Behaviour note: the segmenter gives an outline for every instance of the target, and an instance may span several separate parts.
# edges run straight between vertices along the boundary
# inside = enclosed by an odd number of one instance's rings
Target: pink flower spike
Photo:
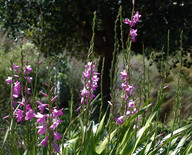
[[[45,107],[49,105],[48,104],[44,104],[39,101],[35,101],[39,104],[38,109],[39,109],[42,114],[43,112]]]
[[[13,68],[16,72],[17,74],[18,72],[18,68],[21,66],[16,66],[13,62]]]
[[[52,100],[51,98],[51,102],[54,102],[58,97],[58,95],[56,95]]]
[[[40,92],[43,96],[48,97],[48,95],[46,93],[42,92]]]
[[[29,110],[28,111],[26,114],[25,120],[29,120],[29,118],[32,122],[32,118],[35,117],[34,110],[31,109]]]
[[[46,133],[46,129],[47,125],[44,125],[40,126],[36,126],[37,129],[39,129],[38,132],[39,135],[44,134]]]
[[[62,138],[62,136],[56,132],[54,131],[53,130],[54,137],[54,141],[56,141]]]
[[[42,140],[41,145],[43,145],[43,147],[45,147],[47,143],[48,137],[48,135],[46,138]]]
[[[7,84],[11,85],[12,81],[12,77],[8,77],[5,81],[7,82]]]
[[[53,141],[53,145],[54,145],[57,152],[58,152],[59,154],[60,150],[59,146],[55,143]]]

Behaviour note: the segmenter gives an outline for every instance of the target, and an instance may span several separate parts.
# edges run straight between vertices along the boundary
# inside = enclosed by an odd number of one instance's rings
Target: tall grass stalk
[[[179,58],[179,68],[177,80],[176,98],[176,102],[173,106],[175,107],[173,107],[174,111],[174,118],[171,130],[171,138],[173,135],[173,133],[175,129],[179,123],[180,119],[178,113],[180,114],[180,112],[178,112],[182,109],[179,109],[180,105],[179,107],[180,98],[179,96],[181,87],[180,86],[181,73],[182,63],[182,54],[183,50],[182,46],[183,38],[183,31],[181,31],[180,38],[180,43]],[[169,154],[169,151],[171,146],[171,142],[170,140],[167,152],[167,155]]]

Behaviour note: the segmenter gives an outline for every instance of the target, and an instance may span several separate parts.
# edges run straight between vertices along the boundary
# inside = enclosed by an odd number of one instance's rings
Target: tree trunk
[[[108,100],[109,102],[111,98],[110,95],[111,91],[110,93],[110,74],[111,64],[113,57],[113,48],[109,47],[105,47],[103,50],[103,52],[100,58],[98,68],[98,72],[101,73],[102,70],[103,58],[105,58],[104,66],[103,77],[102,89],[103,95],[103,100],[102,113],[105,113],[107,109],[108,104]],[[92,114],[91,118],[95,121],[97,122],[99,118],[101,102],[100,100],[99,102],[95,103],[94,107],[96,107],[93,113]],[[95,96],[97,96],[99,93],[101,98],[101,75],[100,75],[100,79],[98,83],[98,86],[95,92]],[[108,116],[109,112],[109,110],[107,113]]]

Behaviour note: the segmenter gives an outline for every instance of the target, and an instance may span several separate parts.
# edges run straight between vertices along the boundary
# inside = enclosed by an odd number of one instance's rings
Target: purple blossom
[[[46,93],[42,92],[40,92],[43,96],[48,97],[48,95]]]
[[[132,21],[126,18],[124,22],[126,24],[130,25],[130,27],[134,27],[136,23],[138,23],[140,20],[139,19],[141,16],[138,11],[137,11],[134,16],[133,15]]]
[[[7,82],[7,84],[11,85],[12,81],[12,77],[8,77],[5,81]]]
[[[28,83],[31,83],[31,81],[33,78],[29,76],[27,77],[23,77],[28,80]]]
[[[134,106],[135,102],[131,99],[128,104],[128,108],[130,108]]]
[[[130,25],[132,28],[131,24],[131,21],[130,20],[126,18],[124,22],[126,24]]]
[[[31,109],[31,107],[29,103],[27,106],[26,104],[26,109],[27,111]],[[28,101],[27,100],[27,102],[28,102]]]
[[[49,105],[48,104],[44,104],[39,101],[35,101],[39,104],[38,108],[40,111],[40,113],[43,113],[45,107]]]
[[[52,117],[55,118],[56,116],[60,116],[64,114],[63,113],[62,110],[63,112],[63,108],[59,110],[55,109],[57,108],[55,106],[54,109],[52,112]]]
[[[131,29],[130,31],[130,35],[133,42],[137,41],[135,39],[135,38],[137,35],[137,29]]]
[[[12,104],[14,109],[15,108],[17,107],[17,103],[13,100]]]
[[[53,141],[53,145],[54,145],[57,152],[58,152],[59,154],[60,150],[59,146],[55,143]]]
[[[18,108],[15,112],[15,117],[16,115],[17,122],[21,122],[22,120],[24,111],[23,111],[19,109]]]
[[[137,11],[134,16],[133,19],[134,23],[136,23],[140,21],[139,19],[141,16],[138,11]]]
[[[38,112],[35,116],[37,119],[38,117],[37,124],[43,123],[41,124],[44,124],[45,123],[47,115],[44,115]]]
[[[113,106],[111,102],[109,100],[108,102],[110,106]]]
[[[55,130],[59,124],[60,123],[64,121],[61,121],[59,117],[56,118],[58,119],[53,119],[53,123],[50,127],[50,129]]]
[[[28,65],[24,67],[24,75],[26,75],[26,73],[29,74],[30,74],[30,73],[32,70],[31,65]]]
[[[22,97],[22,101],[20,102],[21,101],[16,102],[19,103],[21,107],[24,106],[25,106],[25,97]]]
[[[123,121],[122,121],[125,117],[125,112],[124,115],[119,117],[120,118],[114,118],[118,124],[123,124]]]
[[[16,66],[13,62],[13,68],[16,72],[17,74],[18,72],[18,68],[21,66]]]
[[[89,100],[91,101],[96,96],[93,93],[96,89],[98,86],[97,84],[99,80],[98,76],[97,78],[98,73],[95,72],[95,66],[92,62],[88,62],[86,66],[85,64],[85,71],[83,73],[85,80],[85,86],[81,91],[81,104],[85,104],[84,103],[88,104]],[[79,111],[81,107],[81,105],[77,110]]]
[[[52,100],[51,98],[51,102],[54,102],[58,97],[58,95],[56,95]]]
[[[38,132],[39,136],[41,134],[45,134],[46,132],[47,125],[41,125],[43,126],[38,126],[35,128],[39,129]]]
[[[78,112],[79,112],[82,106],[80,106],[75,110]],[[82,101],[81,103],[83,103]],[[82,97],[82,99],[83,99],[83,98]]]
[[[16,78],[19,78],[19,75],[12,75]]]
[[[122,78],[124,80],[128,79],[127,78],[127,71],[125,70],[124,69],[122,73],[121,71],[121,74],[120,78]]]
[[[43,145],[43,147],[45,147],[47,143],[48,137],[48,135],[46,138],[42,140],[41,145]]]
[[[20,94],[21,89],[20,82],[18,82],[18,81],[14,83],[13,90],[13,98],[18,98]]]
[[[56,132],[54,131],[53,130],[54,137],[54,141],[56,141],[62,138],[62,136]]]
[[[25,120],[29,120],[29,118],[32,122],[32,118],[35,117],[34,110],[31,109],[26,112]]]

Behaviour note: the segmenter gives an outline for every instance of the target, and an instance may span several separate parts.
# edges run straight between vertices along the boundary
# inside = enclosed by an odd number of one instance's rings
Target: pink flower
[[[123,123],[122,119],[123,120],[125,116],[125,112],[124,115],[119,117],[120,118],[114,118],[118,124],[123,124]]]
[[[46,93],[42,92],[40,92],[43,96],[48,97],[48,95]]]
[[[53,123],[50,127],[50,129],[55,130],[59,124],[60,123],[64,121],[61,121],[59,117],[58,116],[56,120],[54,119],[53,118]]]
[[[131,29],[130,31],[130,35],[133,42],[137,41],[135,39],[135,38],[137,35],[137,29],[133,30],[135,29]]]
[[[13,90],[13,98],[18,98],[20,94],[21,89],[20,82],[18,82],[18,81],[14,83]]]
[[[29,76],[27,77],[23,77],[28,80],[28,83],[31,83],[31,81],[33,78]]]
[[[16,66],[13,62],[13,68],[16,72],[17,74],[18,72],[18,68],[21,66]]]
[[[138,11],[137,11],[133,18],[134,23],[136,23],[140,21],[139,19],[141,16]]]
[[[130,25],[131,27],[131,21],[130,20],[126,18],[124,22],[126,24]]]
[[[29,120],[29,118],[32,122],[32,118],[35,117],[34,110],[31,109],[26,112],[25,120]]]
[[[41,125],[43,126],[38,126],[35,128],[39,129],[38,132],[39,136],[41,134],[45,134],[46,132],[47,125]]]
[[[19,76],[17,75],[12,75],[16,78],[19,78]]]
[[[16,112],[15,110],[15,114],[17,121],[17,122],[21,122],[22,120],[24,111],[23,111],[19,109],[18,108]]]
[[[81,91],[81,103],[82,105],[85,101],[85,103],[88,104],[88,100],[92,101],[95,96],[93,93],[96,89],[98,86],[97,84],[99,80],[98,76],[97,78],[98,73],[95,72],[95,66],[92,62],[88,62],[86,66],[85,67],[85,71],[83,73],[85,80],[85,86]],[[78,109],[79,111],[81,107],[79,107]]]
[[[41,124],[44,124],[45,123],[47,115],[44,115],[38,112],[35,116],[37,119],[38,117],[37,124],[43,123]]]
[[[53,145],[54,145],[57,152],[58,152],[59,154],[60,150],[59,146],[55,143],[53,141]]]
[[[25,75],[27,71],[27,75],[28,73],[29,75],[32,70],[31,65],[26,65],[28,66],[24,67],[24,75]]]
[[[62,138],[62,136],[56,132],[54,131],[53,130],[54,137],[54,141],[56,141]]]
[[[130,27],[134,27],[136,23],[140,21],[139,18],[142,16],[138,14],[140,13],[137,11],[135,15],[133,17],[132,21],[126,18],[124,22],[126,24],[130,25]]]
[[[12,77],[8,77],[5,81],[7,82],[7,84],[11,85],[12,81]]]
[[[82,106],[80,106],[75,110],[78,112],[79,112]],[[83,103],[83,102],[82,101],[82,103]]]
[[[110,106],[113,106],[111,102],[109,100],[108,102]]]
[[[130,108],[134,106],[135,102],[131,99],[128,104],[128,108]]]
[[[31,109],[31,107],[29,103],[27,106],[26,104],[26,109],[27,111]]]
[[[58,97],[58,95],[56,95],[52,100],[51,98],[51,102],[54,102]]]
[[[39,101],[35,101],[40,105],[38,107],[40,111],[40,113],[43,113],[44,108],[47,106],[48,106],[48,104],[44,104]]]
[[[127,71],[125,70],[124,69],[122,73],[121,71],[121,75],[120,78],[123,78],[121,79],[126,80],[127,76]]]
[[[54,109],[52,112],[52,117],[55,118],[56,116],[60,116],[63,115],[63,111],[62,113],[63,108],[59,110],[55,109],[57,108],[55,106]]]
[[[20,102],[21,101],[16,102],[19,103],[21,107],[24,106],[25,106],[25,97],[22,97],[22,101]]]
[[[42,140],[41,145],[43,145],[43,147],[45,147],[47,143],[48,137],[48,135],[46,138]]]

